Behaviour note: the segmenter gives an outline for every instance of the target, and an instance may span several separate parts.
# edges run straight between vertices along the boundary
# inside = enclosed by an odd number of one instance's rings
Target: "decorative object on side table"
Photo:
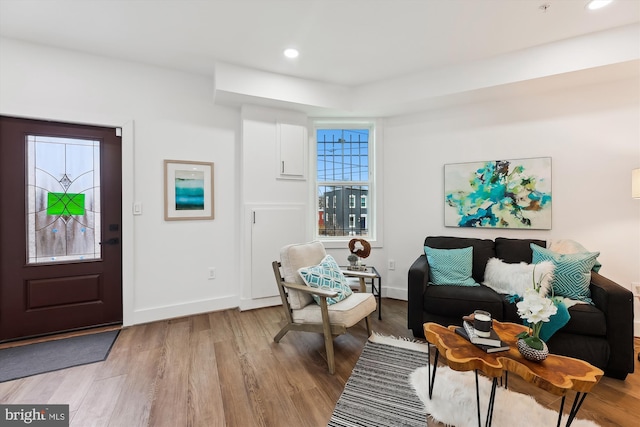
[[[349,265],[348,269],[355,271],[362,271],[366,270],[366,266],[361,263],[361,258],[366,258],[370,255],[371,249],[370,243],[363,239],[358,238],[350,239],[348,246],[351,253],[348,257]]]
[[[529,330],[521,333],[517,335],[518,340],[516,344],[520,352],[527,360],[536,361],[540,361],[545,360],[549,352],[546,343],[540,339],[540,332],[544,322],[549,322],[551,316],[557,313],[557,308],[551,299],[547,298],[541,290],[542,277],[537,283],[535,279],[535,267],[533,273],[533,287],[526,290],[522,300],[516,304],[518,315],[528,323]]]
[[[358,267],[359,260],[358,256],[354,254],[350,254],[347,258],[347,259],[349,262],[349,267],[347,267],[351,270],[356,270]]]

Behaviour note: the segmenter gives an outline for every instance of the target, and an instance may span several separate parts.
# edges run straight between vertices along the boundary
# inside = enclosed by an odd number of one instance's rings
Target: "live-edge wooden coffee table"
[[[431,372],[431,356],[430,345],[428,354],[429,364],[429,398],[431,398],[434,385],[439,354],[442,353],[450,368],[457,371],[475,371],[477,401],[478,423],[481,427],[480,404],[478,381],[478,370],[493,379],[485,424],[490,427],[495,400],[495,393],[498,379],[511,372],[542,389],[556,395],[562,396],[557,425],[560,426],[567,392],[571,390],[577,392],[565,426],[569,426],[578,412],[588,392],[597,384],[604,373],[603,371],[582,360],[551,354],[542,362],[533,362],[525,359],[519,352],[516,345],[517,334],[528,329],[523,325],[493,321],[493,327],[503,341],[509,345],[509,351],[487,353],[456,333],[456,326],[444,327],[435,323],[425,323],[423,327],[427,341],[436,348],[433,372]]]

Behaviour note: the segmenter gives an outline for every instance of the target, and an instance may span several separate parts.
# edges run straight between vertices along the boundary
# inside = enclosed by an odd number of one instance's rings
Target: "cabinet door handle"
[[[284,173],[285,171],[285,161],[281,161],[281,173]]]

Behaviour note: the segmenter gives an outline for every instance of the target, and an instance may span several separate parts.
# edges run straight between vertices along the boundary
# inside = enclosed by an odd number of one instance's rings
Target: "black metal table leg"
[[[436,347],[436,351],[433,366],[433,372],[431,375],[430,350],[430,346],[428,346],[428,365],[429,387],[429,399],[433,398],[432,397],[433,388],[435,380],[437,365],[438,360],[439,356],[439,351]]]
[[[475,370],[476,394],[477,402],[477,409],[478,427],[481,427],[481,419],[480,400],[479,384],[478,377],[478,372],[479,371]]]
[[[496,388],[497,390],[498,377],[494,377],[492,380],[491,392],[490,392],[485,423],[485,427],[490,427],[492,423],[492,417],[495,404]],[[478,371],[475,369],[476,391],[476,395],[478,426],[482,427],[481,417],[480,402],[480,396],[478,375]]]
[[[378,280],[378,290],[377,288],[378,294],[378,310],[379,320],[382,320],[381,313],[381,291],[382,287],[381,280],[382,280],[380,275],[378,274],[377,278]],[[373,281],[374,283],[375,279],[376,278],[372,279],[372,287],[373,285]]]
[[[497,377],[494,377],[492,381],[492,386],[491,391],[488,408],[487,411],[487,418],[485,423],[485,427],[490,427],[492,423],[492,417],[495,404],[495,397],[498,379]]]
[[[575,398],[569,413],[567,421],[565,425],[567,427],[569,427],[575,418],[583,403],[587,395],[587,393],[576,392]],[[561,401],[561,405],[559,411],[557,426],[560,427],[561,423],[566,395],[564,395]]]
[[[587,393],[584,393],[576,392],[576,395],[567,421],[566,426],[569,427],[577,414],[583,402],[586,397]]]
[[[561,400],[561,404],[560,406],[558,419],[557,423],[557,427],[560,427],[563,411],[566,395],[563,395]]]

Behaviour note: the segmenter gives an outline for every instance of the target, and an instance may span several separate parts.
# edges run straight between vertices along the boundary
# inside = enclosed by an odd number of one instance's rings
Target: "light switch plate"
[[[133,214],[136,215],[141,215],[142,213],[142,206],[141,202],[135,202],[133,205]]]

